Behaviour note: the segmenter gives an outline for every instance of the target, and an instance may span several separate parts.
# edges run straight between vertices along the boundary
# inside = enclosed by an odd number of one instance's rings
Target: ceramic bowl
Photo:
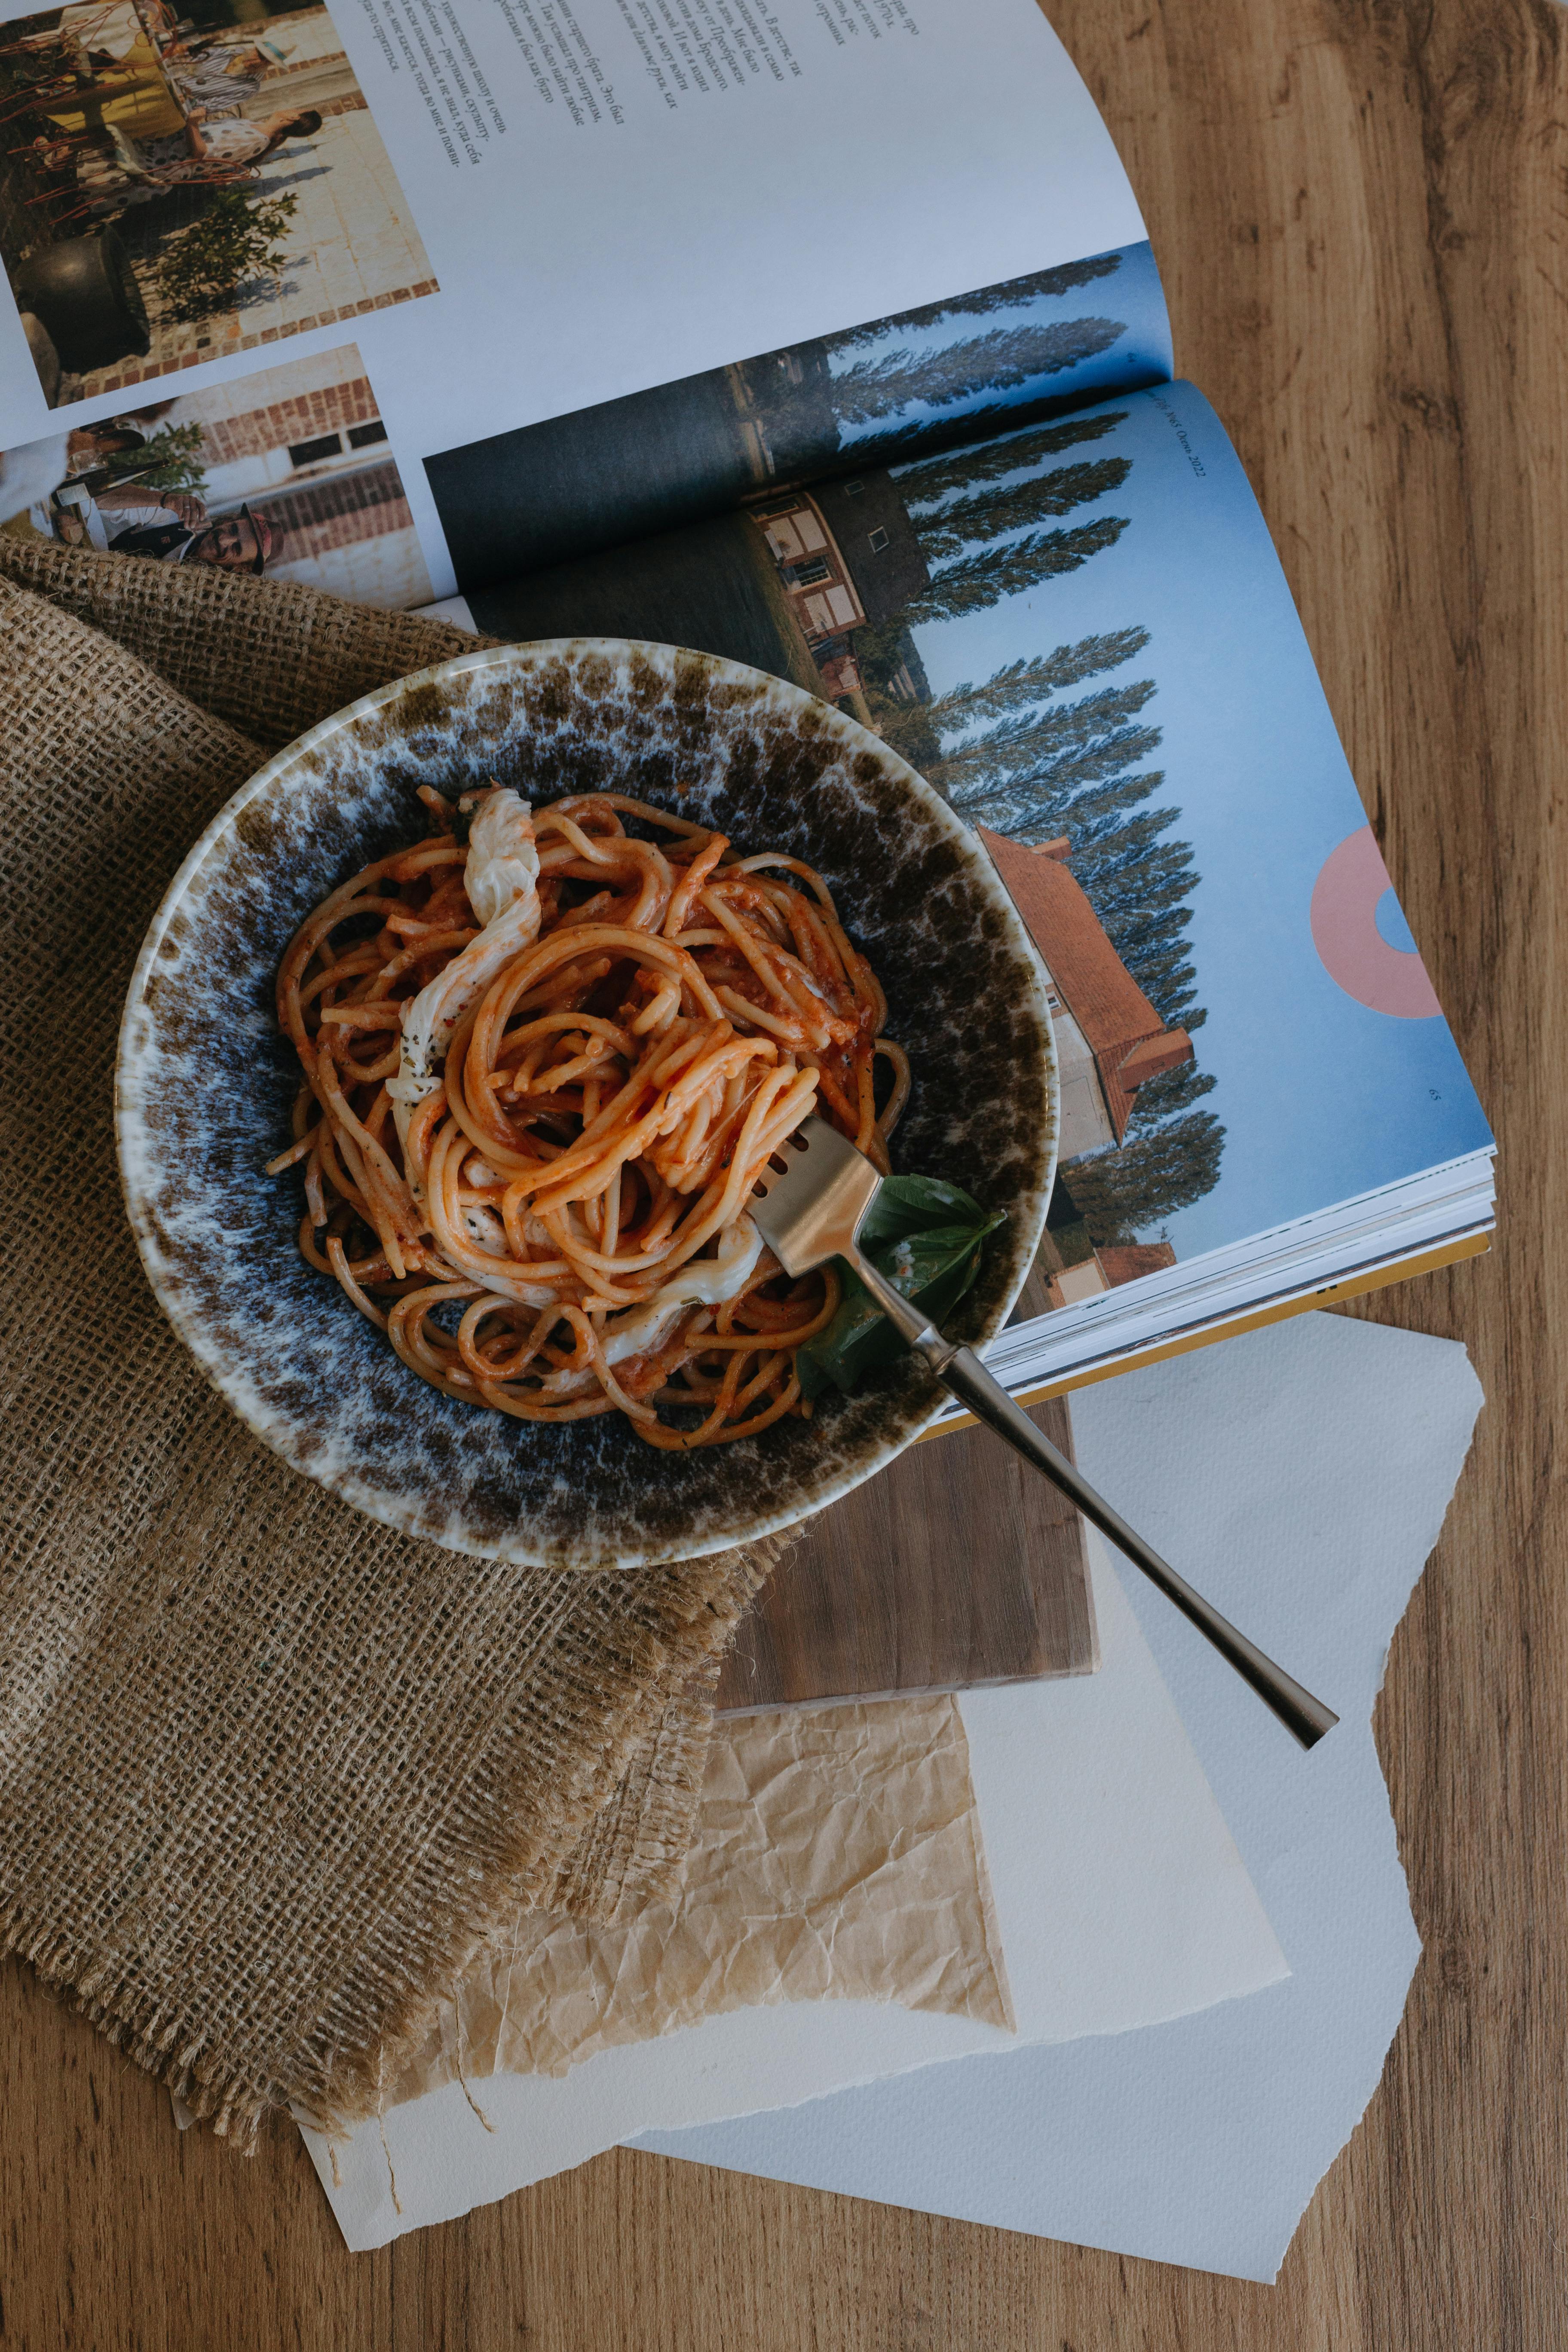
[[[785,850],[820,869],[889,995],[888,1033],[906,1045],[914,1071],[911,1098],[892,1140],[895,1169],[952,1179],[1007,1215],[951,1329],[982,1342],[1004,1323],[1038,1245],[1054,1170],[1058,1088],[1041,966],[980,844],[931,789],[872,733],[803,690],[730,661],[660,646],[577,638],[476,652],[394,684],[325,720],[268,761],[214,819],[174,879],[141,950],[122,1024],[117,1073],[117,1130],[124,1194],[144,1265],[161,1303],[205,1373],[251,1428],[290,1464],[379,1520],[466,1553],[554,1567],[621,1568],[710,1552],[789,1526],[869,1478],[926,1428],[945,1400],[926,1367],[910,1357],[805,1420],[784,1419],[752,1438],[679,1455],[645,1446],[618,1414],[559,1424],[528,1423],[456,1402],[419,1380],[295,1247],[302,1199],[297,1171],[268,1178],[263,1165],[288,1141],[298,1065],[274,1022],[274,975],[296,927],[328,891],[358,868],[428,829],[416,787],[428,781],[450,794],[494,778],[536,801],[614,787],[721,829],[741,846]]]

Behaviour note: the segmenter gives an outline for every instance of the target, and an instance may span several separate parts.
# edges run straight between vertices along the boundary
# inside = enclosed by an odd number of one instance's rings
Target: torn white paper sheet
[[[1079,1392],[1072,1402],[1076,1448],[1086,1475],[1226,1612],[1342,1715],[1342,1726],[1305,1757],[1192,1630],[1130,1569],[1122,1576],[1291,1965],[1290,1979],[1247,2000],[1135,2034],[967,2060],[773,2114],[640,2141],[665,2153],[899,2205],[1256,2280],[1272,2281],[1311,2192],[1360,2119],[1377,2083],[1419,1951],[1369,1720],[1392,1633],[1439,1530],[1483,1399],[1458,1345],[1325,1315],[1310,1315]],[[1005,1916],[1005,1950],[1016,1976],[1019,1957]]]
[[[973,1778],[1020,2040],[1032,2042],[1114,2032],[1226,2001],[1280,1979],[1287,1965],[1132,1615],[1101,1555],[1092,1562],[1103,1659],[1099,1675],[967,1695],[962,1704]],[[602,2050],[562,2076],[502,2074],[469,2084],[484,2120],[457,2081],[386,2112],[383,2132],[374,2120],[334,2146],[307,2131],[306,2141],[349,2245],[360,2250],[508,2194],[651,2126],[675,2127],[798,2100],[971,2052],[1011,2049],[1014,2036],[968,2017],[914,2011],[888,2001],[832,1999],[720,2014],[656,2040]]]

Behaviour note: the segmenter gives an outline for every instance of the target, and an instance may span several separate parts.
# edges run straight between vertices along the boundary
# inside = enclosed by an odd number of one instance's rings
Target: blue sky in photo
[[[1208,1021],[1194,1034],[1198,1064],[1219,1082],[1200,1103],[1227,1128],[1218,1185],[1163,1226],[1184,1261],[1431,1167],[1489,1142],[1486,1122],[1443,1019],[1405,1020],[1366,1009],[1342,991],[1318,959],[1308,923],[1311,889],[1329,853],[1366,821],[1281,570],[1241,467],[1213,412],[1194,387],[1178,382],[1125,397],[1127,421],[1080,455],[1130,457],[1133,471],[1107,499],[1072,510],[1060,526],[1071,530],[1104,512],[1130,519],[1118,543],[1072,572],[973,615],[918,627],[916,638],[934,694],[1089,635],[1142,624],[1152,641],[1129,665],[1085,682],[1086,692],[1127,677],[1154,677],[1158,690],[1139,717],[1163,729],[1156,804],[1178,806],[1181,817],[1162,838],[1191,841],[1199,881],[1192,895],[1191,956]],[[1409,932],[1391,892],[1378,911],[1379,929],[1392,945],[1409,947]],[[1069,464],[1081,453],[1068,449],[1047,463]]]
[[[1058,296],[1037,296],[982,315],[958,314],[910,331],[890,321],[878,341],[837,352],[829,362],[832,373],[842,376],[853,366],[896,351],[929,355],[993,330],[1098,316],[1125,322],[1122,336],[1090,361],[1030,380],[998,397],[1007,407],[1083,395],[1125,384],[1142,385],[1168,379],[1172,364],[1170,328],[1163,290],[1150,245],[1145,241],[1121,249],[1117,271]],[[939,406],[915,402],[898,413],[898,429],[908,434],[931,416],[950,422],[979,401]],[[839,425],[840,449],[885,436],[890,419],[861,425]]]

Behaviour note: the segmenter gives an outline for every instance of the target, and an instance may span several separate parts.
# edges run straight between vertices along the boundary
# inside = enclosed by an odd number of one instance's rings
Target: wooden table
[[[1501,1239],[1492,1256],[1371,1301],[1366,1313],[1467,1340],[1490,1399],[1446,1534],[1396,1641],[1377,1727],[1426,1955],[1371,2114],[1321,2189],[1273,2292],[625,2153],[371,2257],[344,2252],[300,2145],[282,2133],[247,2165],[198,2133],[174,2141],[163,2095],[14,1969],[0,1973],[0,2347],[491,2352],[511,2346],[633,2352],[1546,2352],[1564,2342],[1564,2021],[1568,2007],[1568,1531],[1552,1423],[1568,1377],[1568,1155],[1564,1152],[1568,925],[1568,10],[1540,0],[1055,0],[1050,10],[1117,136],[1151,222],[1174,319],[1178,365],[1215,399],[1261,497],[1389,866],[1501,1142]]]

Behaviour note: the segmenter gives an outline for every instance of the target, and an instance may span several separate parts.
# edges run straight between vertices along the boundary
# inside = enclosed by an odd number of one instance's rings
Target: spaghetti
[[[793,1359],[835,1316],[840,1284],[831,1266],[792,1283],[763,1244],[745,1207],[759,1171],[811,1110],[823,1114],[879,1166],[910,1085],[904,1053],[882,1034],[887,1002],[816,873],[784,854],[737,855],[725,836],[614,792],[568,797],[533,812],[511,789],[492,786],[452,804],[426,786],[436,831],[366,868],[321,904],[292,941],[279,973],[278,1016],[302,1065],[290,1145],[267,1171],[302,1166],[306,1202],[298,1244],[310,1265],[332,1276],[411,1369],[454,1398],[529,1420],[564,1422],[618,1410],[649,1444],[678,1451],[752,1435],[784,1415],[807,1412]]]

